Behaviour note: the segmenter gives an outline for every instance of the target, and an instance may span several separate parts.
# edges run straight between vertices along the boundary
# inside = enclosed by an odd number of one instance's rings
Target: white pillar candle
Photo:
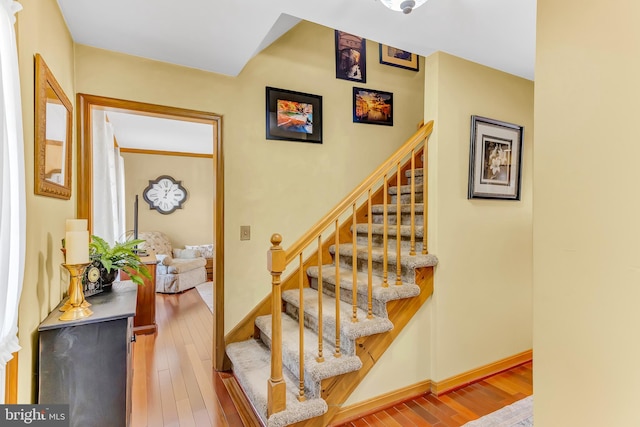
[[[83,231],[88,230],[88,220],[86,219],[68,219],[67,218],[66,223],[65,231]]]
[[[74,265],[75,264],[84,264],[89,263],[89,233],[87,229],[82,231],[67,231],[65,235],[66,246],[66,264]]]

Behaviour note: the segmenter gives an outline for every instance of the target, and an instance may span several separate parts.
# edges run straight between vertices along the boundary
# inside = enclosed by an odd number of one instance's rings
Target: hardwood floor
[[[211,369],[212,335],[212,323],[211,313],[194,288],[181,294],[156,294],[156,321],[159,329],[156,335],[138,335],[133,347],[132,427],[159,427],[170,426],[191,427],[260,426],[243,396],[233,376],[227,373],[217,373]],[[525,364],[441,396],[425,395],[340,425],[346,427],[379,426],[416,426],[455,427],[487,414],[532,394],[532,362]]]
[[[377,412],[347,423],[339,424],[343,427],[384,426],[457,427],[531,395],[533,391],[533,362],[529,362],[493,376],[439,396],[425,395]]]
[[[217,373],[212,370],[211,354],[212,350],[212,317],[211,313],[194,288],[181,294],[156,294],[156,320],[158,327],[157,335],[138,335],[133,346],[132,427],[191,426],[195,427],[216,426],[241,427],[247,425],[258,425],[246,411],[238,412],[226,387],[233,389],[233,377],[226,373]]]

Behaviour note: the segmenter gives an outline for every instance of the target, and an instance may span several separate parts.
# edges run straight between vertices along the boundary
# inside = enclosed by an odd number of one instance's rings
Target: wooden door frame
[[[12,359],[7,362],[5,368],[5,397],[4,404],[17,404],[18,398],[17,399],[18,383],[18,352],[14,352],[12,355]]]
[[[138,114],[156,117],[170,118],[209,124],[214,127],[213,155],[214,203],[213,215],[215,275],[214,280],[214,301],[212,365],[215,370],[222,370],[225,356],[224,335],[224,169],[222,135],[222,116],[213,113],[145,103],[79,93],[76,102],[78,131],[77,158],[77,217],[88,219],[90,231],[92,228],[91,208],[92,204],[92,109],[96,107],[108,111],[132,111]]]

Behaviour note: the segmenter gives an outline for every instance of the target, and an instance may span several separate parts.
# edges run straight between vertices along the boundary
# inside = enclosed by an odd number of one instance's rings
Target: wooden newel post
[[[267,254],[267,267],[272,276],[272,328],[271,361],[271,376],[268,382],[268,398],[267,417],[286,409],[286,385],[283,379],[282,372],[282,340],[281,317],[281,275],[285,268],[285,264],[286,254],[280,245],[282,241],[282,236],[278,234],[273,234],[271,241],[272,245]]]

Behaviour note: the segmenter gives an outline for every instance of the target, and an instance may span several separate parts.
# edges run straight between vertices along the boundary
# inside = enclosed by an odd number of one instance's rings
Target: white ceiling
[[[191,153],[213,154],[213,125],[154,117],[129,113],[111,111],[106,113],[109,121],[113,125],[115,137],[119,147],[124,148]]]
[[[75,42],[95,47],[232,76],[238,75],[249,60],[301,20],[306,20],[425,56],[438,50],[528,79],[534,79],[536,0],[431,0],[408,15],[389,10],[376,0],[215,0],[57,0]]]

